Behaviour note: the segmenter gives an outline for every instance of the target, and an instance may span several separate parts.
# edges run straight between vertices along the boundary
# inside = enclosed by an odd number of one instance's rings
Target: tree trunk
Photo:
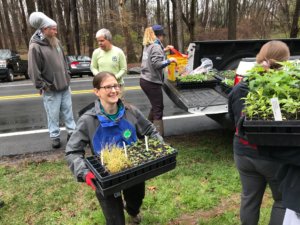
[[[195,22],[196,6],[196,0],[191,0],[190,11],[190,21],[189,25],[190,37],[190,42],[194,41],[195,39]]]
[[[1,13],[5,10],[1,10],[3,9],[3,6],[0,5],[0,20],[1,30],[1,34],[7,34],[7,31],[5,26],[3,16],[5,16]],[[8,38],[6,36],[2,36],[3,40],[2,38],[3,42],[4,48],[9,48]]]
[[[294,13],[293,18],[292,24],[291,27],[290,38],[297,38],[298,33],[299,29],[298,24],[299,19],[300,7],[300,0],[296,0],[296,4]]]
[[[237,14],[237,0],[229,0],[228,3],[228,39],[236,39],[236,32]]]
[[[160,12],[161,12],[160,0],[157,0],[157,8],[156,8],[157,22],[158,24],[162,24],[161,16]]]
[[[84,49],[84,53],[86,52],[85,47],[88,46],[89,42],[89,35],[95,35],[92,33],[93,34],[89,34],[89,28],[90,22],[89,18],[90,6],[90,1],[88,0],[89,1],[85,1],[85,3],[83,5],[83,18],[84,22],[83,31],[84,29],[83,34],[84,39],[83,41]],[[90,56],[92,55],[88,53]]]
[[[177,28],[177,24],[175,19],[173,18],[176,18],[176,11],[177,9],[176,0],[171,0],[172,2],[172,11],[173,15],[172,30],[172,42],[175,48],[178,49],[179,49],[178,47],[178,43]]]
[[[6,24],[6,28],[8,32],[8,33],[6,34],[10,36],[9,41],[10,39],[10,45],[12,50],[16,51],[17,48],[16,47],[15,40],[13,34],[11,25],[9,17],[8,10],[7,11],[8,7],[7,0],[2,0],[3,8],[4,10],[5,8],[4,13]]]
[[[15,37],[17,42],[17,46],[21,46],[22,44],[22,35],[19,18],[21,17],[18,5],[18,0],[11,0],[11,2],[9,10],[10,15],[12,15],[11,19],[12,25],[13,23],[13,27],[14,37]]]
[[[78,14],[77,9],[76,0],[72,0],[71,3],[71,9],[72,21],[74,25],[74,30],[75,42],[78,56],[79,55],[81,55],[80,44],[80,34],[79,29]]]
[[[22,18],[22,32],[24,40],[25,43],[27,48],[29,47],[29,43],[28,30],[26,19],[26,18],[23,5],[23,1],[21,0],[19,0],[19,2]]]
[[[90,24],[89,29],[89,37],[88,41],[89,55],[91,56],[94,50],[94,44],[93,46],[94,36],[94,28],[95,20],[95,16],[92,16],[96,14],[96,12],[94,11],[96,11],[94,6],[96,5],[96,0],[90,0],[90,17],[89,26]]]
[[[135,52],[133,42],[131,37],[130,34],[128,26],[129,25],[125,22],[124,17],[124,10],[125,0],[119,0],[119,11],[120,21],[124,36],[125,36],[125,40],[127,52],[127,59],[128,63],[133,63],[137,62],[137,58]]]
[[[184,41],[183,36],[183,31],[182,14],[182,9],[181,0],[176,0],[176,15],[175,19],[177,27],[178,46],[178,50],[181,52],[183,52]]]
[[[175,44],[173,43],[172,42],[172,37],[171,33],[172,34],[171,30],[170,15],[170,5],[168,0],[167,3],[167,22],[168,38],[169,39],[168,43]]]
[[[70,10],[70,3],[69,1],[65,1],[64,4],[64,13],[66,25],[65,28],[66,28],[65,31],[66,42],[67,54],[70,55],[74,55],[75,53],[74,44],[73,46],[74,41],[72,33],[71,25]]]
[[[28,19],[31,13],[36,11],[35,8],[35,4],[34,0],[26,0],[26,4]],[[29,31],[30,37],[35,31],[35,29],[33,27],[29,26],[28,33]]]
[[[63,9],[61,0],[56,0],[57,11],[56,9],[56,11],[58,19],[58,33],[59,33],[61,38],[61,42],[64,44],[66,44],[68,40],[67,39],[66,34],[65,36],[66,30],[65,26],[66,28],[65,21],[63,15],[62,9]]]

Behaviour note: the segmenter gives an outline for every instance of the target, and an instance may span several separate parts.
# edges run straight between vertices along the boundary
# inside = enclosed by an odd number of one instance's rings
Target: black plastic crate
[[[122,190],[130,187],[149,179],[169,171],[176,167],[176,158],[177,152],[171,154],[152,161],[147,162],[143,164],[120,172],[116,174],[112,174],[107,173],[101,164],[97,156],[90,156],[85,159],[87,167],[95,174],[96,179],[96,183],[97,189],[101,192],[103,196],[111,195]]]
[[[212,88],[216,86],[219,82],[219,81],[215,79],[212,80],[208,80],[200,82],[182,82],[177,79],[176,80],[176,84],[177,88],[183,89],[187,89],[202,88]]]
[[[243,124],[245,128],[245,132],[248,138],[249,142],[255,144],[259,146],[274,146],[285,147],[283,146],[292,147],[300,147],[300,120],[280,121],[275,121],[253,120],[245,120]]]

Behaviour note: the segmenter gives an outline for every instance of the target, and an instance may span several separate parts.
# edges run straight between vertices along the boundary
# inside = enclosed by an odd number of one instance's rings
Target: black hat
[[[163,36],[161,35],[165,36],[167,34],[165,34],[163,26],[156,24],[157,25],[153,25],[152,28],[156,36]]]

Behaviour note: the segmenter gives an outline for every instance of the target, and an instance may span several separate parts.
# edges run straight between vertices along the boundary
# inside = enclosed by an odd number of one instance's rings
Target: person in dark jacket
[[[37,29],[31,38],[29,45],[28,58],[28,73],[36,89],[38,89],[43,98],[44,107],[47,115],[48,126],[50,137],[52,141],[52,148],[60,148],[60,130],[59,125],[60,119],[60,115],[63,117],[66,128],[68,132],[68,139],[74,130],[76,125],[73,116],[70,83],[70,77],[67,71],[67,67],[62,47],[59,41],[56,37],[57,31],[57,23],[41,12],[33,12],[28,19],[31,26]]]
[[[153,122],[159,132],[163,137],[164,133],[163,116],[163,111],[164,107],[163,100],[162,84],[164,83],[164,76],[163,69],[171,63],[176,61],[175,57],[167,59],[164,52],[174,47],[169,45],[165,49],[162,43],[165,35],[163,27],[160,25],[155,25],[145,29],[143,40],[143,47],[144,45],[141,69],[140,85],[142,89],[147,96],[151,104],[151,108],[149,113],[148,118],[151,122]]]
[[[95,187],[92,181],[95,177],[93,173],[89,170],[84,161],[85,149],[86,145],[89,144],[94,154],[99,155],[102,149],[107,145],[115,144],[121,147],[124,142],[129,145],[146,135],[159,140],[164,141],[159,134],[152,123],[144,117],[142,113],[135,107],[131,105],[124,105],[119,98],[120,86],[114,74],[107,72],[101,72],[93,78],[94,93],[99,98],[94,102],[94,107],[85,112],[78,120],[77,126],[68,143],[66,149],[66,160],[77,181],[84,182],[84,181],[96,191],[96,195],[99,201],[106,220],[106,225],[125,225],[124,208],[130,216],[131,224],[139,224],[141,219],[139,213],[145,193],[145,181],[127,189],[123,190],[124,201],[126,206],[124,207],[121,195],[112,195],[105,198]]]
[[[282,225],[285,209],[282,205],[282,196],[279,187],[280,181],[275,177],[281,167],[280,163],[267,160],[260,156],[256,145],[249,143],[245,134],[244,134],[242,125],[244,118],[243,114],[244,102],[243,98],[247,96],[249,90],[246,82],[243,81],[236,85],[229,95],[229,100],[228,104],[230,117],[234,121],[236,129],[233,142],[234,156],[235,163],[239,172],[242,186],[240,213],[241,225],[257,225],[259,220],[260,208],[267,183],[270,187],[274,203],[272,209],[269,225]],[[289,49],[286,44],[280,41],[272,41],[265,44],[261,49],[256,58],[257,63],[261,64],[267,70],[270,68],[278,68],[280,65],[275,62],[288,60],[290,54]]]

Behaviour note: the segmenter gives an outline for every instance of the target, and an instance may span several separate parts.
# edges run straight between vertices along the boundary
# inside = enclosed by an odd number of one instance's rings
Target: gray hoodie
[[[100,103],[97,99],[93,108],[85,112],[78,120],[76,128],[67,144],[66,149],[66,159],[71,170],[77,180],[78,181],[83,182],[87,173],[89,172],[84,160],[85,152],[85,148],[88,144],[92,147],[92,141],[98,126],[101,125],[96,115],[103,115],[100,108]],[[155,138],[163,142],[162,138],[156,130],[153,124],[145,118],[143,114],[135,107],[130,105],[129,107],[125,105],[125,111],[124,118],[130,122],[136,129],[138,139],[141,138],[145,135]]]
[[[156,40],[156,42],[147,46],[144,46],[142,61],[141,68],[141,78],[148,81],[159,84],[163,84],[164,80],[163,68],[170,64],[170,61],[165,59],[165,55],[162,44],[159,40]]]
[[[68,88],[70,83],[70,77],[68,73],[64,55],[63,50],[60,44],[57,48],[51,47],[47,39],[43,35],[40,30],[37,30],[32,37],[30,41],[28,56],[28,73],[32,81],[37,89],[41,89],[55,91],[59,91],[64,90]]]

